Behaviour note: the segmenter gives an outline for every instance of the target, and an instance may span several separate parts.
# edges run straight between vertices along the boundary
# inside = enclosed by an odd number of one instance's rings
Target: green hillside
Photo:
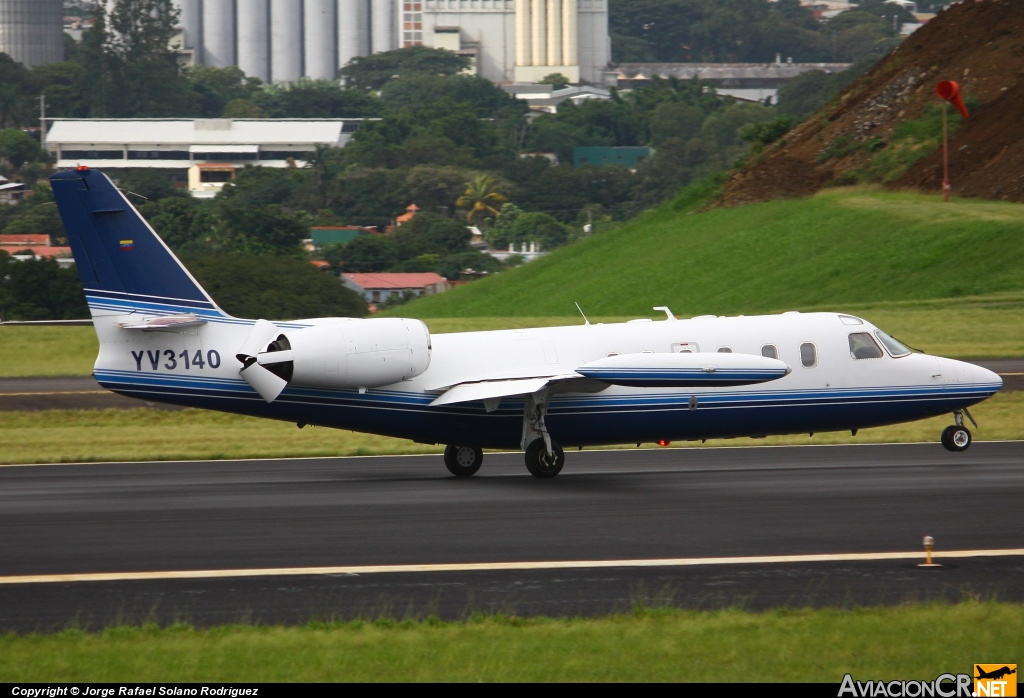
[[[1024,290],[1024,205],[963,199],[944,204],[938,196],[884,193],[863,188],[826,191],[810,199],[781,201],[698,213],[667,205],[616,230],[559,250],[531,264],[431,297],[421,299],[390,312],[413,317],[571,316],[576,300],[589,316],[652,316],[651,306],[668,305],[677,315],[738,314],[999,294]]]

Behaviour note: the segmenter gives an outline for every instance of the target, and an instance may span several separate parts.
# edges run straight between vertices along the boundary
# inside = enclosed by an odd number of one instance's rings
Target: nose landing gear
[[[941,437],[941,443],[948,450],[954,452],[961,452],[966,450],[972,443],[972,433],[963,425],[963,418],[965,413],[977,429],[978,424],[966,409],[953,412],[955,424],[949,426],[943,430]]]

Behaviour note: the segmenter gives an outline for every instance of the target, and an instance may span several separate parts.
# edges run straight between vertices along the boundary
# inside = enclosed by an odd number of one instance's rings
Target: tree
[[[565,244],[569,236],[569,230],[566,226],[546,213],[537,212],[523,214],[517,218],[511,229],[512,240],[519,242],[536,242],[543,250],[550,250]]]
[[[91,114],[92,105],[95,95],[90,93],[94,89],[87,67],[77,60],[70,60],[62,62],[38,65],[32,68],[32,73],[37,83],[42,86],[41,91],[45,95],[47,115],[68,118],[88,118]]]
[[[186,69],[185,76],[197,104],[198,115],[208,118],[216,118],[224,116],[228,105],[237,101],[248,102],[261,89],[262,83],[258,78],[247,77],[239,67],[233,66],[221,68],[209,66],[194,66]]]
[[[116,0],[105,24],[97,25],[106,29],[103,46],[103,52],[116,89],[107,95],[105,110],[111,117],[155,117],[176,116],[186,112],[190,101],[188,85],[184,77],[171,41],[175,34],[180,12],[170,0]]]
[[[463,271],[470,270],[480,273],[495,273],[502,269],[502,263],[492,256],[476,250],[471,250],[461,253],[450,255],[440,260],[436,267],[437,273],[452,281],[460,279]]]
[[[3,206],[4,211],[0,218],[0,223],[3,227],[2,232],[6,234],[32,234],[39,233],[48,234],[56,240],[64,239],[64,230],[49,183],[41,184],[37,183],[31,188],[32,195],[26,197],[13,206]]]
[[[478,225],[482,225],[482,220],[489,214],[497,217],[500,205],[506,202],[507,198],[496,189],[495,180],[491,175],[480,174],[468,183],[462,196],[455,202],[457,207],[467,211],[466,220],[471,223],[475,220]]]
[[[120,172],[115,175],[118,186],[149,201],[157,201],[170,197],[188,197],[187,192],[174,186],[169,176],[153,169],[133,169]]]
[[[522,209],[511,203],[504,203],[501,208],[492,226],[483,234],[490,245],[497,249],[504,249],[514,240],[512,229],[515,222],[523,213]]]
[[[25,162],[38,160],[43,154],[37,141],[19,129],[10,129],[0,130],[0,159],[6,160],[15,170],[20,170]]]
[[[571,83],[570,78],[558,72],[545,75],[537,84],[545,84],[553,86],[556,91],[568,87]]]
[[[383,105],[392,111],[407,108],[420,111],[430,110],[434,102],[444,100],[472,106],[479,117],[492,117],[501,110],[511,110],[517,112],[526,112],[526,104],[515,98],[490,81],[478,76],[413,74],[406,77],[399,77],[390,81],[381,89],[380,94]]]
[[[221,217],[226,225],[228,233],[228,248],[221,251],[235,254],[256,255],[305,256],[299,243],[307,237],[309,228],[308,216],[305,212],[293,213],[278,204],[265,205],[241,208],[232,206],[222,206]]]
[[[185,260],[186,265],[200,283],[225,311],[239,317],[257,318],[360,317],[367,315],[366,305],[362,297],[344,286],[335,274],[325,273],[299,258],[247,256],[191,257]]]
[[[456,221],[426,212],[420,212],[409,222],[397,228],[390,237],[399,258],[405,260],[427,254],[435,254],[441,257],[470,250],[468,243],[471,238],[471,233],[466,226]]]
[[[53,259],[17,261],[11,259],[6,252],[0,251],[0,315],[3,319],[26,320],[71,319],[87,318],[89,313],[77,272],[74,268],[62,268]]]
[[[455,75],[469,68],[470,62],[468,57],[460,56],[450,51],[417,46],[356,57],[339,71],[339,76],[347,88],[365,90],[378,90],[395,77],[407,77],[418,74],[435,75]]]
[[[339,271],[348,272],[382,272],[397,263],[398,257],[392,242],[383,236],[374,234],[369,235],[360,235],[344,245],[340,245],[340,257],[336,260],[325,251],[325,256]]]
[[[250,100],[272,118],[362,118],[379,116],[381,112],[380,102],[376,95],[368,94],[359,90],[345,89],[335,81],[303,78],[296,82],[284,85],[271,85],[253,94]]]
[[[196,199],[190,196],[183,197],[171,197],[147,203],[139,207],[140,212],[168,245],[175,251],[181,254],[209,254],[217,251],[225,246],[223,239],[225,233],[218,215],[217,204],[212,201]]]
[[[0,53],[0,128],[8,128],[32,124],[37,115],[31,95],[35,92],[35,88],[31,73],[21,64],[15,61],[5,53]]]

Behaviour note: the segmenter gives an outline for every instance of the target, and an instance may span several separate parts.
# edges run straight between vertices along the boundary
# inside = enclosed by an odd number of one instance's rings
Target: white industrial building
[[[83,165],[109,171],[116,176],[118,170],[145,168],[165,172],[197,196],[212,196],[245,165],[272,167],[305,166],[304,157],[319,145],[343,147],[361,123],[362,119],[55,119],[46,137],[46,146],[55,160],[57,169],[68,169]]]
[[[424,46],[449,49],[473,57],[477,74],[496,82],[534,82],[551,73],[562,73],[573,81],[601,82],[610,57],[607,0],[174,0],[180,14],[182,50],[192,63],[220,67],[236,65],[247,74],[267,82],[291,82],[300,78],[335,79],[338,69],[356,57],[408,46]]]

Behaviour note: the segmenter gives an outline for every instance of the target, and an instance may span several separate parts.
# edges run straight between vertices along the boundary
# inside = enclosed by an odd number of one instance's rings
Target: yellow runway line
[[[923,551],[908,552],[854,553],[736,557],[647,559],[621,560],[465,563],[312,567],[161,571],[151,572],[116,572],[6,576],[0,578],[0,584],[31,584],[112,581],[124,581],[291,576],[356,576],[369,574],[538,570],[707,566],[719,565],[873,561],[890,560],[924,560]],[[1013,549],[945,551],[934,555],[936,560],[956,558],[1024,556],[1023,549]]]

